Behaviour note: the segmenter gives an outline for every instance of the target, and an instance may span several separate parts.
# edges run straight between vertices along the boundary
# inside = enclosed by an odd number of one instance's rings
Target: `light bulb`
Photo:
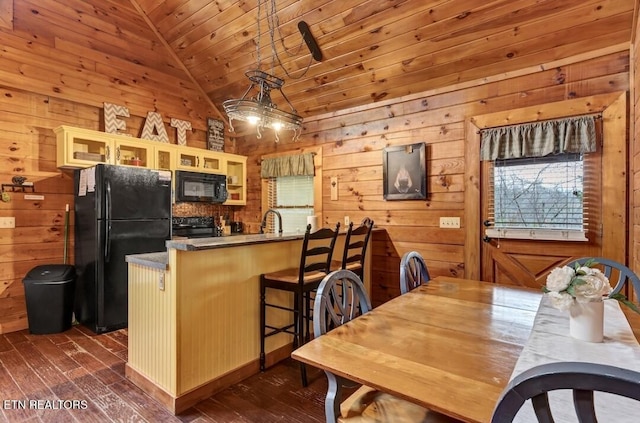
[[[247,115],[247,121],[251,124],[255,125],[256,124],[260,121],[260,118],[257,116],[253,115],[249,115],[248,117]]]
[[[282,127],[282,123],[278,121],[277,121],[273,123],[272,126],[274,130],[279,131]]]

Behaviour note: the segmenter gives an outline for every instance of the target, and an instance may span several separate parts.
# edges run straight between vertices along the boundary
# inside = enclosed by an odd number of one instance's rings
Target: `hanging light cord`
[[[261,61],[260,49],[261,29],[260,21],[262,5],[264,1],[266,10],[265,13],[267,20],[272,54],[271,69],[271,73],[274,74],[276,62],[283,70],[287,77],[291,79],[299,79],[306,75],[313,61],[313,55],[310,54],[309,61],[305,68],[300,74],[296,76],[288,72],[282,62],[276,48],[275,35],[276,29],[278,32],[278,36],[284,52],[291,57],[298,55],[301,51],[304,41],[302,38],[299,46],[294,49],[287,48],[284,42],[284,38],[281,33],[279,19],[277,15],[276,4],[276,0],[271,0],[269,9],[268,0],[258,0],[258,8],[257,39],[256,43],[257,51],[257,58],[258,68],[260,67]]]

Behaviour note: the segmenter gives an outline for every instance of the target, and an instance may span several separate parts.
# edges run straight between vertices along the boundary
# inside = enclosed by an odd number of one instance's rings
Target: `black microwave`
[[[214,174],[183,171],[175,171],[175,197],[176,202],[193,202],[222,203],[226,201],[228,195],[225,175]]]

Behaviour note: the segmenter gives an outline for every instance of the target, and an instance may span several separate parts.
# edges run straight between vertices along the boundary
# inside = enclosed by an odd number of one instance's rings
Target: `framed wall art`
[[[400,146],[387,147],[383,151],[383,196],[385,200],[396,200],[427,199],[426,160],[426,145],[424,142]]]
[[[207,118],[207,145],[209,150],[220,151],[224,151],[224,123],[223,121],[211,118]]]

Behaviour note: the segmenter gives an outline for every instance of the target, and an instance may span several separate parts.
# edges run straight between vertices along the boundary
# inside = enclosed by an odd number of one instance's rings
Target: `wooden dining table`
[[[292,358],[329,372],[339,377],[378,389],[455,418],[468,422],[488,422],[501,392],[507,384],[520,354],[530,334],[542,295],[541,291],[449,277],[438,277],[412,291],[388,301],[365,314],[303,345],[292,353]],[[336,410],[332,395],[328,395],[325,410]],[[338,392],[337,405],[342,400]]]

